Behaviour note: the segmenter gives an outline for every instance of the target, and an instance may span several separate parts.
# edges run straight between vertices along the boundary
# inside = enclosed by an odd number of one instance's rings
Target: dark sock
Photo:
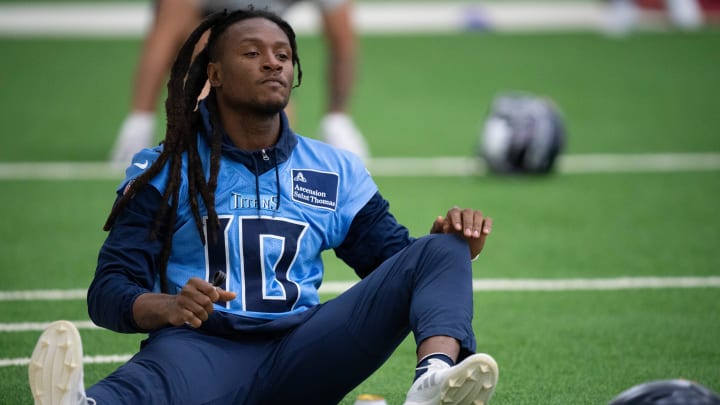
[[[440,360],[446,363],[451,366],[451,367],[455,365],[454,361],[447,355],[443,353],[433,353],[426,356],[418,363],[416,367],[416,371],[414,380],[416,380],[427,371],[431,359],[435,359]]]

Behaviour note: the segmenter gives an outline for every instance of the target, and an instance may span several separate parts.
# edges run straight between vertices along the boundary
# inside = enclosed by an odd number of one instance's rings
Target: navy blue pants
[[[282,335],[270,337],[256,334],[232,339],[209,335],[187,327],[171,327],[152,333],[135,356],[109,376],[86,391],[99,404],[129,403],[136,404],[336,404],[350,391],[377,370],[412,330],[417,344],[432,336],[441,335],[455,337],[461,344],[461,356],[474,352],[475,342],[471,324],[473,311],[471,263],[468,245],[458,237],[450,235],[430,235],[419,239],[381,265],[367,277],[339,296],[322,304],[298,318],[297,324]],[[409,364],[409,384],[414,364]]]

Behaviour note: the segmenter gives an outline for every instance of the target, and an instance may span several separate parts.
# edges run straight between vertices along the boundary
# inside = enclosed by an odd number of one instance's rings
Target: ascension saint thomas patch
[[[292,169],[292,199],[297,202],[320,208],[332,210],[336,210],[339,182],[339,176],[337,173],[325,172],[307,169]]]

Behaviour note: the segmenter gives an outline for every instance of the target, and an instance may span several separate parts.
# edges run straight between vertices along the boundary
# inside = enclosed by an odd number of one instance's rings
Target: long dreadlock
[[[164,234],[163,247],[159,260],[160,291],[167,292],[167,266],[171,252],[173,236],[172,227],[176,219],[179,200],[183,154],[187,154],[188,195],[191,209],[202,243],[206,243],[204,227],[197,198],[199,194],[207,211],[207,233],[211,241],[215,240],[220,224],[215,207],[215,194],[220,163],[222,132],[218,121],[214,119],[210,143],[210,176],[206,179],[197,147],[197,133],[203,129],[201,114],[196,107],[198,98],[207,80],[207,67],[209,62],[216,61],[222,51],[217,45],[224,32],[234,23],[251,18],[265,18],[279,26],[288,37],[292,52],[292,63],[297,66],[297,87],[301,84],[302,74],[294,30],[289,24],[274,13],[250,8],[229,13],[227,11],[214,14],[205,19],[190,35],[180,50],[171,70],[166,103],[167,126],[162,151],[153,165],[130,183],[124,193],[113,206],[104,226],[104,231],[109,231],[118,217],[136,193],[148,184],[168,164],[169,173],[159,209],[150,234],[152,240],[157,239],[159,233]],[[209,30],[210,34],[207,44],[193,59],[193,52],[200,38]]]

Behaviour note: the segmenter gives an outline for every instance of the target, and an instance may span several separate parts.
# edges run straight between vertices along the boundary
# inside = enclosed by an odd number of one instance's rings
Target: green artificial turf
[[[701,32],[642,34],[618,40],[591,34],[478,34],[364,37],[361,42],[362,56],[352,109],[376,156],[471,156],[479,126],[493,96],[503,90],[522,90],[551,96],[563,112],[568,128],[568,153],[635,153],[720,152],[720,119],[716,102],[719,86],[720,34],[710,29]],[[558,174],[545,177],[382,177],[375,179],[397,218],[417,237],[427,232],[433,219],[454,205],[477,207],[494,218],[493,232],[480,259],[474,263],[474,278],[542,279],[720,275],[720,223],[716,215],[720,191],[718,171],[692,172]],[[624,389],[644,381],[680,377],[693,379],[720,391],[719,289],[715,288],[590,291],[509,291],[475,292],[475,327],[480,349],[494,355],[500,366],[500,382],[492,404],[603,404]],[[0,162],[55,161],[104,161],[128,105],[131,76],[140,43],[136,40],[15,40],[4,38],[0,40],[0,123]],[[2,291],[86,288],[92,277],[100,244],[106,234],[101,230],[119,180],[0,180],[0,282]],[[301,37],[300,48],[305,80],[296,94],[298,131],[312,137],[323,110],[323,45],[318,37]],[[391,405],[401,403],[412,378],[415,348],[410,337],[383,367],[342,402],[351,405],[359,393],[383,394]],[[47,322],[57,319],[88,320],[83,299],[58,301],[0,301],[0,324]],[[143,336],[82,329],[87,355],[132,353]],[[0,368],[0,404],[31,403],[25,366],[4,366]],[[0,332],[0,359],[28,358],[40,332]],[[353,272],[327,252],[327,281],[355,280]],[[93,364],[86,367],[85,380],[89,385],[111,372],[119,364]]]
[[[720,33],[709,29],[699,33],[669,33],[636,35],[623,39],[611,39],[598,34],[535,34],[499,35],[476,33],[433,36],[368,36],[361,39],[361,56],[352,111],[375,156],[471,156],[480,126],[494,96],[504,91],[523,91],[548,96],[556,102],[564,116],[569,135],[567,150],[572,153],[601,153],[696,152],[720,149],[716,130],[720,125],[720,117],[715,108],[716,89],[720,88],[720,78],[715,72],[720,60]],[[0,139],[0,161],[105,160],[129,104],[130,83],[140,45],[139,40],[17,40],[0,38],[0,50],[4,57],[1,73],[0,116],[6,135]],[[295,92],[298,132],[313,137],[324,108],[324,47],[320,37],[301,36],[299,52],[304,72],[303,84]],[[162,132],[164,115],[159,112],[158,138]]]

